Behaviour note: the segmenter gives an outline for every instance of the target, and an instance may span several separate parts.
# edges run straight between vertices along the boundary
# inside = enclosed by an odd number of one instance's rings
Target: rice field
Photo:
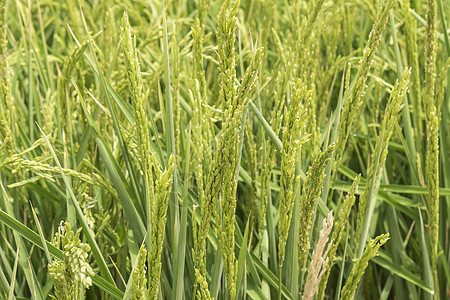
[[[0,0],[0,299],[131,299],[135,300],[192,299],[286,299],[291,300],[336,299],[450,299],[450,121],[450,2],[443,0],[150,0],[89,0]]]

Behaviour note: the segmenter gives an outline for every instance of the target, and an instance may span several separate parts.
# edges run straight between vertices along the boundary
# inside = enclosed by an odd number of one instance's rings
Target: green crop
[[[447,299],[450,288],[450,138],[450,29],[450,2],[439,0],[349,0],[178,0],[150,1],[0,0],[0,299],[175,299],[288,299]]]

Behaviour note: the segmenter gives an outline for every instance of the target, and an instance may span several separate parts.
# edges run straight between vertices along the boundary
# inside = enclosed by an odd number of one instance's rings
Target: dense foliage
[[[412,299],[448,299],[450,295],[450,221],[450,83],[449,2],[440,0],[255,0],[77,1],[73,0],[49,1],[0,0],[0,299]]]

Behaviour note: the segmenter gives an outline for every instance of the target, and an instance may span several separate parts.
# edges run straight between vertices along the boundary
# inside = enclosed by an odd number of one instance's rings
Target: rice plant
[[[0,0],[0,299],[232,299],[448,299],[450,295],[450,245],[448,240],[450,208],[450,71],[450,2],[439,0],[314,1],[290,0],[41,1]]]

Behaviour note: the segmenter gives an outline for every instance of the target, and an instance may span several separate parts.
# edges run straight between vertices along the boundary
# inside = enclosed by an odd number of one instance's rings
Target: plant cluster
[[[448,27],[450,3],[440,0],[351,0],[282,0],[48,1],[0,0],[0,299],[199,299],[448,299],[450,288],[450,221],[450,71],[450,32]]]

